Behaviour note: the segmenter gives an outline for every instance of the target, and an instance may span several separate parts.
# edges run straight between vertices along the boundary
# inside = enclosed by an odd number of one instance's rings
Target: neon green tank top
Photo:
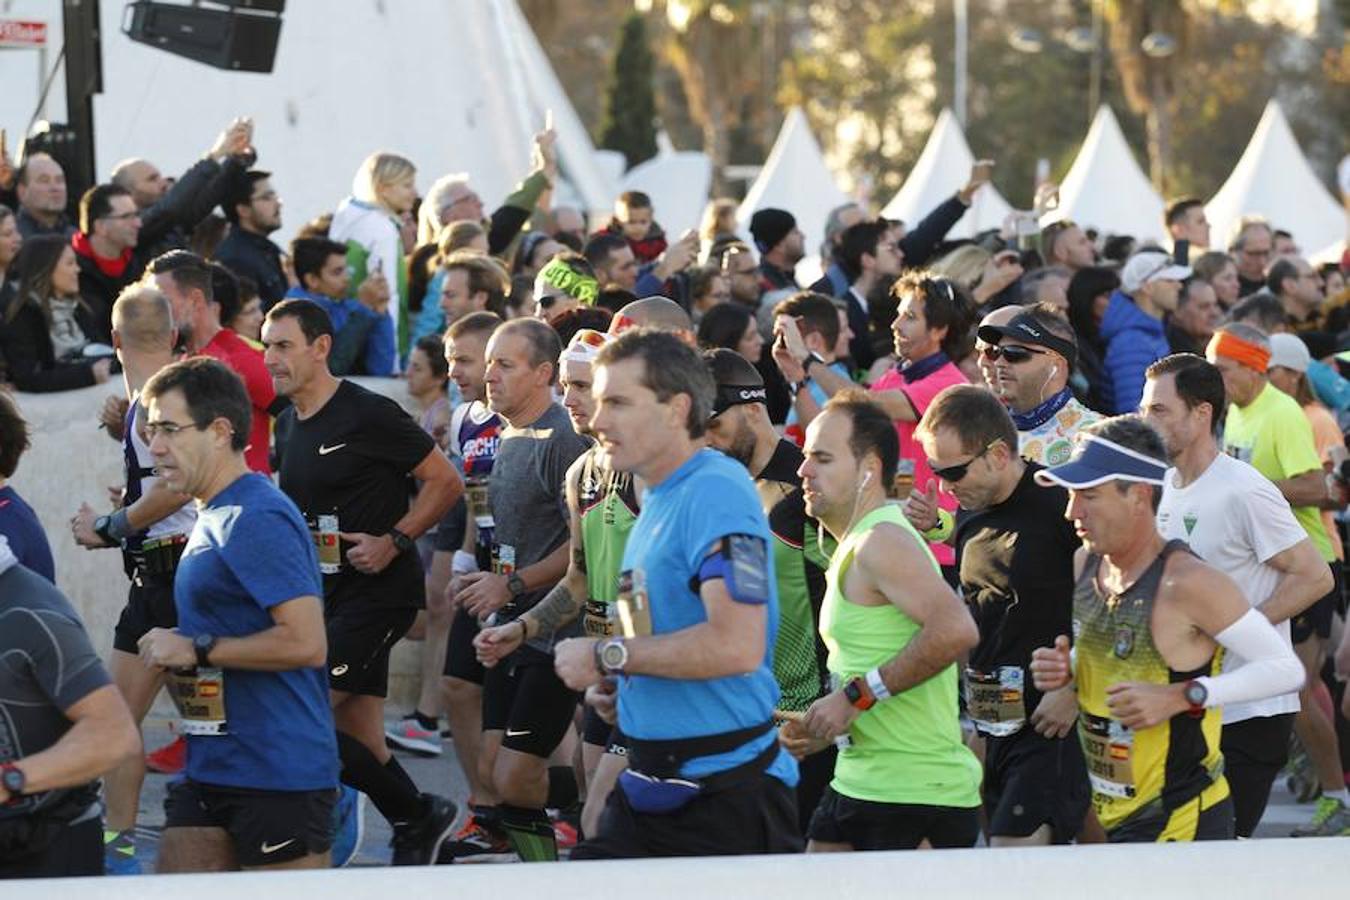
[[[851,745],[840,750],[832,786],[841,795],[868,801],[967,808],[980,805],[981,764],[963,742],[958,717],[958,671],[954,663],[930,679],[863,712],[850,727]],[[920,625],[891,604],[871,608],[847,601],[842,592],[848,567],[863,538],[881,522],[895,524],[918,542],[936,572],[940,569],[924,541],[907,521],[898,505],[888,503],[860,519],[840,544],[827,573],[827,590],[820,618],[820,630],[829,652],[827,664],[831,674],[839,684],[892,660],[920,630]]]
[[[609,464],[609,457],[599,446],[590,449],[583,458],[577,490],[588,591],[585,609],[585,630],[588,635],[600,636],[614,633],[611,612],[613,603],[617,597],[619,576],[626,543],[637,518],[638,506],[631,474],[614,471]]]

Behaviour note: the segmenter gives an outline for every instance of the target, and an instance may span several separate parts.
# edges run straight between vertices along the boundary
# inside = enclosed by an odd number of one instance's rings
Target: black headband
[[[767,403],[767,389],[763,386],[718,384],[713,407],[713,416],[719,415],[734,406],[755,403]]]

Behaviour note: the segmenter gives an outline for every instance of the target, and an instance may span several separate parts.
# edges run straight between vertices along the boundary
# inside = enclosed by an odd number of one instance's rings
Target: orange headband
[[[1271,351],[1265,348],[1224,331],[1218,331],[1213,336],[1207,347],[1207,353],[1229,358],[1246,367],[1263,374],[1267,372]]]

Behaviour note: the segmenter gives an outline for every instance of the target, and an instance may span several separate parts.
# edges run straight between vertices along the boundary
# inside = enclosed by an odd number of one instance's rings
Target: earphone
[[[857,490],[859,493],[864,489],[871,479],[873,472],[867,471],[859,483]]]

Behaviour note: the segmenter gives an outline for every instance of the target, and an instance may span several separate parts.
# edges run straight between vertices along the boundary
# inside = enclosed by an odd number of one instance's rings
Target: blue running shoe
[[[331,853],[331,867],[338,868],[348,866],[356,856],[360,849],[364,835],[364,794],[345,784],[340,784],[339,789],[339,797],[334,809],[335,835]]]
[[[116,876],[141,874],[141,867],[137,858],[133,830],[119,831],[104,830],[105,859],[105,874]]]

